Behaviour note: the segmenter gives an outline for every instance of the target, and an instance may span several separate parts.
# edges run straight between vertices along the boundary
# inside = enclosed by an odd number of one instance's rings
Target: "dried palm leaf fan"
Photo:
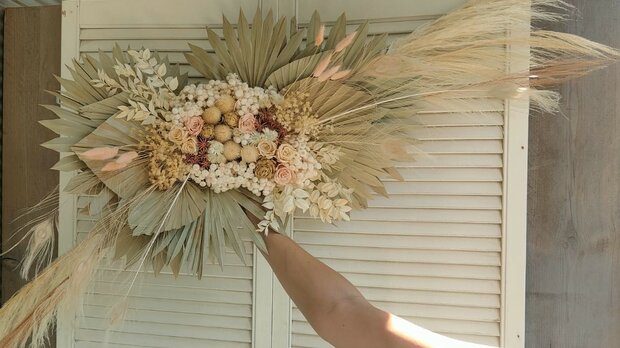
[[[176,275],[182,271],[201,277],[208,258],[222,265],[225,247],[229,246],[245,261],[242,238],[249,237],[264,252],[266,247],[257,230],[266,232],[270,227],[286,233],[285,223],[296,209],[328,222],[347,219],[350,209],[363,209],[373,193],[388,195],[380,178],[400,178],[393,161],[408,160],[417,154],[410,134],[411,114],[436,110],[476,109],[482,98],[529,98],[535,107],[556,111],[559,95],[544,88],[617,61],[618,51],[573,35],[537,30],[522,32],[513,29],[530,27],[530,21],[551,21],[561,19],[555,12],[567,6],[558,0],[473,0],[460,8],[388,47],[385,34],[369,37],[367,23],[346,34],[346,16],[339,17],[326,39],[320,17],[315,12],[306,31],[287,25],[287,19],[256,13],[251,26],[241,13],[236,30],[224,17],[223,39],[210,29],[206,30],[214,54],[192,44],[186,60],[206,78],[204,83],[190,86],[178,67],[148,50],[123,52],[117,45],[111,56],[100,53],[98,59],[88,56],[73,62],[72,79],[59,79],[64,90],[56,94],[64,107],[48,106],[59,118],[41,122],[60,136],[42,145],[69,154],[53,167],[58,170],[78,172],[64,188],[65,192],[95,197],[83,211],[96,221],[88,236],[73,249],[50,264],[0,309],[0,347],[43,346],[56,315],[73,322],[98,268],[108,260],[121,259],[140,270],[149,263],[157,274],[166,265]],[[41,216],[32,227],[26,266],[38,265],[37,256],[46,256],[53,235],[54,215]],[[121,321],[127,308],[126,295],[110,312],[110,326]],[[530,70],[509,73],[506,68],[508,58],[529,60]],[[136,276],[123,285],[129,296]],[[530,48],[512,52],[514,46]]]

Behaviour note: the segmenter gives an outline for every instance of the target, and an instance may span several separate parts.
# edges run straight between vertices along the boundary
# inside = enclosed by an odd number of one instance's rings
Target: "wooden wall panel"
[[[19,210],[37,203],[43,197],[54,189],[58,183],[58,173],[49,169],[59,158],[55,152],[42,148],[39,144],[48,139],[53,138],[54,134],[38,124],[38,120],[56,117],[41,107],[40,104],[54,104],[56,99],[44,90],[57,90],[59,86],[53,75],[60,75],[60,33],[61,13],[60,6],[47,7],[11,8],[5,10],[3,126],[2,189],[2,246],[4,251],[15,243],[7,239],[18,229],[19,225],[10,223],[19,214]],[[15,263],[4,263],[2,270],[2,301],[6,301],[24,283],[19,277],[15,269]],[[24,248],[20,246],[6,256],[17,259],[22,257]]]
[[[564,85],[561,90],[563,96],[562,115],[532,115],[530,122],[530,155],[529,188],[526,347],[537,348],[618,347],[620,343],[620,98],[620,66],[616,66]],[[620,48],[620,7],[617,0],[570,0],[582,13],[557,29],[574,33]]]

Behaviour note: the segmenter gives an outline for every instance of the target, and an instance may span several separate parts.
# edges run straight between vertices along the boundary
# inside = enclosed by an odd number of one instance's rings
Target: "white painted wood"
[[[509,348],[521,348],[525,346],[525,312],[527,231],[527,208],[528,146],[529,98],[509,100],[506,105],[506,133],[504,145],[506,149],[504,160],[504,186],[503,265],[502,313],[503,329],[502,342],[503,346]],[[513,72],[529,70],[529,62],[520,60],[511,60],[508,64],[508,70]],[[509,52],[516,52],[522,55],[529,53],[530,47],[525,44],[518,44],[509,47]],[[530,30],[529,28],[513,27],[509,34],[520,33]]]
[[[20,7],[43,6],[60,5],[62,0],[2,0],[0,3],[0,8]]]
[[[385,180],[390,199],[376,195],[365,212],[354,213],[352,222],[327,225],[303,216],[295,217],[295,239],[307,250],[347,277],[376,305],[432,330],[469,341],[508,347],[520,347],[522,302],[522,277],[525,246],[522,233],[524,181],[520,176],[527,162],[520,145],[527,142],[527,106],[480,98],[477,110],[450,110],[412,115],[412,119],[422,125],[412,133],[421,140],[418,146],[429,154],[414,162],[398,164],[405,181]],[[205,265],[207,276],[200,281],[183,274],[176,280],[166,271],[158,278],[140,277],[138,290],[132,293],[128,321],[121,327],[106,333],[106,307],[123,293],[118,286],[127,272],[119,272],[111,267],[102,270],[93,295],[87,298],[83,324],[74,331],[60,324],[59,347],[100,347],[106,337],[111,347],[329,347],[313,331],[280,286],[263,257],[248,242],[250,265],[243,265],[230,249],[226,254],[224,271],[213,265]],[[322,19],[329,24],[345,9],[351,22],[349,32],[366,18],[371,21],[370,32],[388,32],[398,37],[461,4],[463,0],[424,1],[420,0],[359,1],[217,0],[210,1],[190,0],[175,1],[174,6],[167,0],[70,0],[63,3],[67,12],[63,21],[63,64],[79,53],[93,53],[100,49],[108,52],[115,42],[136,48],[144,46],[166,54],[194,79],[200,76],[183,60],[188,41],[208,48],[204,28],[206,24],[221,31],[221,12],[235,21],[240,5],[250,17],[260,3],[263,9],[270,8],[278,15],[297,15],[300,27],[305,27],[314,9],[320,10]],[[89,230],[93,221],[76,210],[88,204],[89,197],[75,198],[61,194],[61,224],[75,233],[60,242],[60,250],[66,250]]]
[[[250,262],[245,266],[232,250],[227,250],[224,259],[226,266],[223,270],[212,264],[205,265],[205,276],[200,280],[182,273],[177,279],[166,269],[157,278],[147,271],[142,271],[129,297],[129,318],[120,326],[107,331],[109,307],[126,293],[126,285],[123,281],[133,276],[136,267],[131,267],[129,271],[119,271],[119,265],[110,265],[100,270],[92,292],[86,299],[83,317],[78,328],[66,328],[61,321],[57,347],[102,347],[107,341],[111,346],[150,347],[271,347],[272,333],[271,326],[272,296],[260,296],[273,285],[273,277],[268,265],[258,263],[261,257],[254,254],[252,242],[244,241]],[[66,13],[63,19],[63,63],[67,64],[80,54],[112,49],[112,42],[120,41],[121,45],[130,42],[134,48],[145,47],[159,49],[162,53],[174,51],[178,54],[177,59],[181,60],[182,53],[188,51],[188,36],[194,35],[200,43],[206,40],[205,24],[221,23],[222,8],[235,19],[240,5],[251,16],[260,1],[250,0],[210,2],[189,0],[173,4],[168,1],[137,0],[132,2],[111,0],[78,0],[64,3]],[[62,234],[68,237],[61,241],[61,249],[66,250],[83,238],[93,225],[93,218],[77,211],[89,204],[90,196],[75,197],[63,194],[60,199],[68,202],[61,214],[61,221],[72,234]],[[194,31],[187,35],[187,28]],[[66,69],[62,72],[68,76]]]
[[[411,133],[421,142],[416,145],[430,155],[415,162],[398,165],[405,181],[385,180],[390,198],[376,196],[366,211],[352,214],[353,221],[328,227],[302,216],[296,218],[296,239],[310,252],[341,273],[351,281],[376,305],[432,330],[460,339],[497,346],[518,347],[506,341],[503,334],[510,335],[510,320],[517,320],[524,307],[513,300],[515,308],[507,308],[506,282],[511,278],[505,272],[515,272],[518,280],[525,268],[518,258],[509,269],[506,259],[508,251],[513,249],[517,257],[525,251],[525,244],[512,244],[506,236],[506,214],[513,214],[515,219],[524,218],[525,212],[514,211],[507,213],[505,202],[513,200],[507,189],[508,161],[517,172],[526,168],[527,161],[523,157],[507,158],[511,144],[504,132],[509,132],[517,142],[527,142],[527,131],[521,123],[513,129],[507,124],[509,116],[527,118],[527,108],[519,110],[499,100],[480,99],[478,108],[469,112],[448,109],[430,113],[420,113],[411,117],[422,126]],[[353,3],[343,0],[334,2],[308,1],[298,2],[298,16],[303,22],[318,6],[323,20],[332,21],[344,10],[353,21],[370,20],[372,29],[400,35],[417,26],[458,5],[464,1],[366,1]],[[293,347],[330,347],[319,339],[298,310],[293,308]],[[509,227],[510,235],[519,233],[519,222]],[[517,286],[516,297],[523,296],[524,290]],[[525,193],[524,188],[510,190]]]
[[[73,173],[60,172],[59,177],[59,212],[58,255],[62,255],[68,251],[75,243],[76,238],[77,212],[77,198],[73,195],[63,192]],[[78,38],[79,32],[78,15],[79,9],[77,0],[66,0],[62,2],[62,10],[63,16],[61,24],[61,41],[66,44],[61,45],[61,77],[66,78],[70,78],[71,74],[66,65],[75,57],[79,54],[78,48],[79,44]],[[74,331],[72,327],[63,321],[59,320],[56,327],[57,332],[56,339],[56,343],[57,347],[68,348],[74,348]],[[69,154],[60,154],[65,156]]]

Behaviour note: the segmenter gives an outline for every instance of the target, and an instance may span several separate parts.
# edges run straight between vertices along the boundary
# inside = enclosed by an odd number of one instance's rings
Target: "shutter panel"
[[[424,113],[413,118],[423,126],[412,134],[421,141],[417,146],[429,155],[414,162],[397,164],[405,181],[384,180],[391,198],[377,197],[369,202],[369,209],[353,213],[351,222],[329,226],[303,216],[297,216],[294,222],[295,239],[309,252],[345,276],[376,306],[436,332],[467,341],[499,346],[501,331],[503,163],[504,131],[504,105],[502,101],[481,99],[479,110],[445,110],[439,113]],[[348,20],[370,19],[370,32],[388,32],[395,38],[455,7],[464,1],[413,2],[399,0],[354,2],[342,0],[328,3],[317,1],[298,1],[298,18],[305,21],[317,7],[324,21],[333,21],[341,11],[346,11]],[[331,347],[319,338],[297,308],[293,304],[292,323],[292,347]],[[413,17],[402,17],[405,13]]]
[[[129,309],[127,318],[121,326],[108,333],[110,305],[126,294],[126,286],[119,286],[123,278],[133,276],[134,272],[120,271],[120,267],[100,270],[92,294],[87,296],[82,319],[78,328],[72,329],[73,339],[61,348],[70,345],[77,348],[100,347],[107,341],[110,347],[215,347],[248,348],[252,346],[253,334],[253,245],[246,239],[249,264],[244,266],[232,250],[227,250],[224,270],[211,263],[205,266],[205,276],[200,280],[190,275],[180,275],[177,279],[165,269],[157,278],[145,267],[129,297]],[[228,17],[236,19],[240,5],[247,14],[254,14],[258,1],[214,1],[206,2],[198,0],[175,1],[174,6],[168,1],[130,1],[112,0],[100,1],[82,0],[77,3],[77,54],[90,54],[96,57],[99,50],[110,53],[115,42],[123,48],[148,48],[163,55],[168,55],[173,63],[182,63],[182,71],[190,73],[194,84],[198,75],[185,62],[183,52],[189,51],[187,42],[207,47],[205,24],[216,25],[221,22],[222,10]],[[92,196],[79,196],[76,200],[75,222],[76,240],[81,240],[93,225],[93,219],[79,210],[87,206]]]
[[[376,195],[367,211],[353,213],[351,222],[332,226],[301,216],[294,218],[295,238],[304,248],[349,279],[376,305],[426,328],[460,339],[498,346],[510,339],[509,347],[518,347],[522,336],[521,312],[507,315],[507,303],[520,308],[520,299],[506,301],[506,291],[522,296],[520,275],[506,275],[506,261],[509,249],[506,237],[507,187],[523,187],[515,174],[507,186],[507,155],[527,144],[527,123],[512,120],[505,126],[507,106],[500,100],[480,100],[479,110],[445,110],[413,116],[422,126],[412,134],[421,141],[419,147],[430,155],[413,162],[397,164],[406,181],[385,180],[390,199]],[[82,324],[74,330],[59,322],[59,347],[101,347],[106,338],[112,347],[329,347],[311,328],[296,307],[288,305],[284,294],[261,255],[248,255],[252,263],[245,267],[229,249],[224,272],[214,265],[206,265],[207,275],[201,280],[182,275],[175,280],[169,272],[155,278],[147,273],[130,299],[128,320],[113,332],[106,332],[107,306],[125,292],[115,286],[121,276],[129,274],[111,268],[102,270],[93,294],[87,297]],[[65,0],[62,5],[67,14],[63,21],[63,63],[67,64],[77,54],[110,51],[114,43],[134,48],[147,47],[168,57],[190,75],[190,83],[196,83],[200,75],[185,63],[183,52],[188,51],[187,41],[208,48],[204,27],[208,24],[217,31],[222,12],[234,20],[240,7],[251,17],[260,1],[200,0],[142,0]],[[392,38],[397,38],[462,4],[464,0],[419,1],[401,0],[345,0],[319,1],[261,0],[263,7],[273,7],[279,15],[296,16],[303,26],[316,8],[329,26],[343,10],[350,21],[349,32],[365,19],[370,19],[370,32],[389,32]],[[87,232],[93,221],[79,211],[92,197],[61,194],[61,228],[75,230],[73,237],[61,236],[58,250],[65,251]],[[523,246],[517,245],[514,254],[519,259],[509,269],[520,271]],[[527,161],[516,157],[511,171],[519,174]],[[515,201],[511,216],[518,220],[520,199]],[[521,222],[516,221],[513,229],[523,233]],[[67,182],[67,174],[61,174],[61,186]],[[506,287],[507,278],[512,278],[510,288]],[[508,134],[518,134],[509,142]]]

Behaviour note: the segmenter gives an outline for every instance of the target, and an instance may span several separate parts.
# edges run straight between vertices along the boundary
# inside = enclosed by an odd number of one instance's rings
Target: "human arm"
[[[460,348],[472,348],[481,346],[451,339],[422,328],[394,315],[376,308],[365,299],[358,289],[341,275],[305,251],[289,238],[278,233],[270,232],[265,238],[268,252],[265,256],[282,285],[313,328],[324,339],[338,348],[360,347],[381,348],[437,348],[441,347]]]

